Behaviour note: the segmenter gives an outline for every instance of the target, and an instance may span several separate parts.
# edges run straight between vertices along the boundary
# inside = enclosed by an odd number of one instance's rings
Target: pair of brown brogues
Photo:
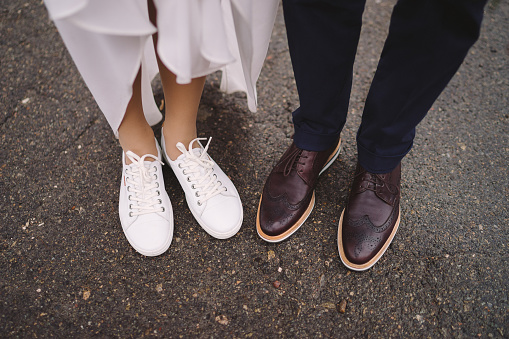
[[[338,247],[341,260],[348,268],[358,271],[366,270],[373,266],[384,253],[394,237],[400,223],[400,165],[390,172],[383,174],[375,174],[367,171],[358,163],[357,166],[348,203],[341,216],[338,228]],[[300,228],[312,211],[315,201],[314,191],[319,175],[325,171],[339,155],[341,141],[339,138],[335,144],[326,151],[316,152],[300,149],[293,143],[283,155],[266,180],[259,205],[257,217],[257,231],[261,238],[269,242],[279,242],[289,237]]]

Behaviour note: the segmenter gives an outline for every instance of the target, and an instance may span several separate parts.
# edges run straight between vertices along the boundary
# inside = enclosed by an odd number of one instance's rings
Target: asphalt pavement
[[[486,8],[481,36],[458,72],[418,128],[414,148],[402,163],[402,219],[399,231],[385,255],[371,270],[362,273],[349,271],[341,264],[337,250],[337,222],[345,205],[356,160],[355,135],[365,99],[383,45],[394,0],[368,0],[355,69],[349,117],[343,133],[343,153],[319,180],[314,211],[299,232],[281,244],[268,244],[259,238],[255,229],[256,210],[266,175],[292,140],[291,112],[299,106],[281,12],[277,19],[267,59],[258,84],[259,112],[248,112],[244,94],[224,94],[219,91],[219,73],[208,77],[198,118],[199,136],[213,137],[210,153],[237,186],[244,205],[244,222],[239,234],[228,240],[213,239],[201,229],[186,206],[185,197],[169,167],[164,165],[166,187],[175,211],[175,237],[168,252],[155,258],[143,257],[132,249],[122,233],[117,210],[122,150],[75,67],[41,1],[2,0],[0,10],[0,336],[24,338],[155,337],[265,338],[280,337],[388,338],[392,337],[443,338],[509,338],[508,171],[509,147],[509,1],[491,1]],[[162,87],[155,81],[156,99],[162,101]]]

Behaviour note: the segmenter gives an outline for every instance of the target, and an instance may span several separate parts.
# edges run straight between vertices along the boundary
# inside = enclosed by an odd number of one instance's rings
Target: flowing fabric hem
[[[74,9],[67,8],[67,12],[51,11],[55,8],[55,3],[70,0],[46,0],[47,7],[77,67],[116,136],[132,94],[132,85],[139,69],[142,69],[142,102],[147,121],[153,126],[161,120],[162,116],[153,98],[151,81],[158,73],[157,62],[151,35],[157,30],[148,19],[148,9],[145,1],[121,1],[120,11],[111,15],[113,20],[118,20],[120,28],[116,28],[115,23],[101,21],[96,17],[90,15],[100,6],[106,6],[108,13],[117,8],[120,0],[73,0]],[[215,1],[215,10],[224,26],[220,28],[221,33],[220,38],[208,43],[197,43],[197,32],[209,38],[215,36],[209,27],[199,29],[195,27],[196,21],[189,20],[183,34],[181,26],[172,26],[158,25],[159,43],[158,50],[161,60],[169,70],[176,74],[178,83],[182,84],[189,83],[193,78],[205,76],[218,70],[222,70],[221,90],[230,93],[242,90],[247,93],[248,106],[251,111],[256,112],[256,88],[255,84],[264,61],[278,5],[278,0],[266,0],[262,6],[243,0],[206,0],[209,7]],[[159,16],[168,11],[171,5],[184,7],[191,2],[185,1],[155,0]],[[195,7],[185,9],[191,17],[198,13],[197,6],[201,0],[194,0]],[[264,29],[260,30],[258,25],[253,24],[256,20],[264,22]],[[209,24],[217,24],[214,18],[205,18]],[[125,17],[134,14],[138,18],[133,21]],[[158,22],[172,22],[163,17],[162,21],[158,16]],[[129,28],[124,30],[125,22],[129,22]],[[92,7],[87,9],[86,4]]]

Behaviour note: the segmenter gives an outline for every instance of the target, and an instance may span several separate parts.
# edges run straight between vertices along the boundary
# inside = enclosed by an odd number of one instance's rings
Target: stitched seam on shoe
[[[389,217],[382,225],[378,226],[374,225],[371,221],[368,215],[366,215],[361,218],[356,220],[350,219],[348,219],[347,224],[347,226],[353,227],[357,227],[366,226],[373,231],[377,233],[379,233],[383,232],[392,225],[395,217],[395,212],[398,210],[397,205],[393,208]]]
[[[302,207],[303,203],[307,200],[310,200],[309,195],[313,193],[314,189],[312,188],[300,202],[296,204],[292,204],[288,202],[288,196],[286,192],[282,194],[275,197],[270,194],[269,188],[271,181],[271,175],[269,175],[267,184],[266,185],[264,191],[264,197],[269,199],[270,201],[274,202],[278,202],[282,201],[288,209],[296,210]]]
[[[293,210],[297,210],[301,208],[305,201],[312,199],[308,196],[312,195],[313,191],[312,189],[311,191],[307,193],[305,197],[297,204],[292,204],[288,202],[288,197],[286,192],[276,197],[272,197],[268,191],[266,195],[265,193],[264,196],[268,198],[270,201],[275,202],[281,202],[289,209]]]

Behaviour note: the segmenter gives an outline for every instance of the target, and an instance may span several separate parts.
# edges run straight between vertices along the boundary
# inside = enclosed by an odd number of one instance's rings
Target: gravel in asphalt
[[[263,181],[292,139],[291,113],[298,105],[282,16],[278,15],[268,55],[258,84],[259,112],[248,112],[244,95],[219,93],[219,74],[209,75],[199,113],[199,135],[214,137],[210,153],[237,186],[244,204],[244,224],[238,235],[226,241],[213,239],[200,228],[187,208],[184,195],[171,171],[165,166],[165,180],[175,213],[175,236],[168,253],[151,259],[135,252],[124,237],[117,214],[121,148],[80,77],[41,1],[4,0],[0,5],[0,259],[0,337],[256,337],[459,337],[509,337],[508,203],[509,61],[509,2],[492,0],[487,7],[481,37],[448,87],[419,126],[414,148],[403,162],[402,221],[394,241],[382,259],[371,270],[361,273],[349,271],[339,261],[336,241],[338,220],[346,201],[356,159],[355,134],[369,86],[384,41],[394,0],[368,0],[355,69],[349,119],[342,135],[344,147],[339,158],[321,178],[316,191],[316,207],[305,224],[293,237],[279,244],[267,244],[256,235],[255,216]],[[160,85],[155,82],[158,101],[163,97]]]

